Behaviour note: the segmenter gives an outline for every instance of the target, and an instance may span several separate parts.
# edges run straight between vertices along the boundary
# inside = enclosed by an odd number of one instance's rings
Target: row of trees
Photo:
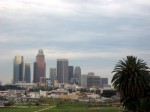
[[[9,89],[12,90],[25,90],[25,88],[22,88],[15,85],[0,85],[0,91],[4,91]]]
[[[149,112],[150,110],[150,75],[149,68],[147,65],[147,63],[140,59],[136,59],[138,58],[134,56],[127,56],[127,58],[119,61],[116,65],[113,71],[114,75],[112,79],[112,83],[115,89],[119,92],[121,100],[121,102],[127,111],[138,112]]]

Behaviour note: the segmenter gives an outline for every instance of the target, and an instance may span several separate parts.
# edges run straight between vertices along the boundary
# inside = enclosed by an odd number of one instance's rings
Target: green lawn
[[[57,108],[53,109],[51,109],[40,111],[43,112],[121,112],[123,111],[116,107],[103,107],[89,108],[70,108],[70,107],[67,109],[68,108],[64,109],[55,109]],[[43,109],[41,108],[35,108],[37,109],[33,108],[28,108],[24,109],[16,108],[0,108],[0,112],[32,112]]]
[[[94,108],[77,108],[63,109],[52,109],[46,110],[43,112],[122,112],[122,109],[120,109],[117,107],[98,107]]]
[[[33,112],[40,109],[35,108],[0,108],[0,112]]]
[[[33,112],[39,110],[44,109],[44,108],[48,110],[39,111],[42,112],[122,112],[123,109],[120,108],[115,106],[107,105],[91,105],[86,103],[76,102],[68,101],[60,99],[58,100],[53,101],[55,100],[53,100],[49,102],[49,105],[45,106],[42,105],[38,106],[33,106],[33,105],[29,107],[26,105],[28,104],[24,104],[21,106],[21,102],[19,105],[19,103],[14,106],[18,106],[18,108],[14,107],[13,109],[12,107],[6,108],[0,108],[0,112]],[[47,108],[53,105],[57,105],[54,108],[48,109]],[[22,107],[24,106],[24,107],[26,106],[27,108],[20,108]]]
[[[89,104],[77,102],[68,102],[66,103],[66,102],[59,105],[54,108],[47,110],[43,111],[46,112],[122,112],[123,109],[120,108],[115,106],[98,107],[90,106]]]

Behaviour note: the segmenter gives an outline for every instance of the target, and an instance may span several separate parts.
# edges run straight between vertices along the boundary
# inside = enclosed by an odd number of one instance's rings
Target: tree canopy
[[[148,67],[146,62],[143,62],[145,61],[141,59],[137,59],[137,57],[133,56],[127,56],[127,58],[119,61],[116,65],[112,73],[114,73],[114,75],[111,82],[116,90],[120,93],[121,101],[121,102],[125,102],[130,99],[131,100],[132,98],[132,102],[134,100],[134,102],[139,98],[143,98],[148,96],[145,95],[148,93],[150,86],[150,78],[149,67]],[[137,99],[135,100],[133,99]]]

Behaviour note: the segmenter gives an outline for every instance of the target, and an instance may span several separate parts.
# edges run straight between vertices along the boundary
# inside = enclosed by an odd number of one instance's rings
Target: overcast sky
[[[38,49],[43,49],[46,58],[47,70],[47,77],[49,77],[49,67],[56,67],[56,59],[61,58],[65,58],[69,59],[69,65],[80,66],[82,70],[82,74],[86,74],[89,72],[95,72],[95,75],[99,75],[102,77],[108,77],[110,82],[113,74],[111,73],[115,65],[119,60],[124,58],[128,55],[133,55],[144,60],[150,66],[150,0],[0,0],[0,68],[0,80],[4,83],[10,83],[12,79],[13,75],[13,60],[16,55],[24,56],[24,61],[30,61],[32,65],[31,73],[33,78],[33,63],[37,54]]]

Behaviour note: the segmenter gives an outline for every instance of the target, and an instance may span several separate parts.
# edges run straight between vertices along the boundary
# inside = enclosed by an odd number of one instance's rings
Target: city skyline
[[[22,83],[40,83],[44,81],[46,79],[51,80],[52,85],[54,85],[55,80],[57,80],[59,84],[60,83],[76,84],[80,86],[81,86],[81,75],[83,75],[81,71],[82,71],[80,67],[81,66],[70,66],[69,64],[69,60],[67,59],[57,59],[57,64],[56,68],[49,68],[49,76],[47,77],[45,73],[46,69],[45,67],[46,67],[45,57],[43,49],[39,49],[36,58],[36,62],[33,62],[33,75],[31,75],[31,72],[32,68],[30,67],[31,63],[32,62],[24,62],[24,56],[15,56],[14,60],[13,69],[14,67],[13,80],[13,84]],[[100,76],[96,76],[94,72],[89,72],[85,75],[88,76],[94,76],[92,77],[97,79],[92,79],[93,81],[89,84],[93,84],[94,82],[94,80],[96,80],[98,81],[100,86],[103,86],[103,84],[107,84],[108,86],[108,79],[106,76],[105,78]]]
[[[35,57],[37,53],[38,49],[43,49],[45,56],[45,62],[47,62],[47,68],[46,74],[48,78],[49,74],[49,68],[56,67],[56,59],[63,58],[69,59],[70,64],[76,66],[80,66],[82,70],[82,74],[86,74],[89,72],[93,72],[97,75],[109,78],[109,84],[113,75],[112,72],[117,62],[122,59],[129,55],[133,55],[144,60],[150,67],[150,43],[149,45],[150,37],[150,26],[150,19],[149,21],[150,13],[150,1],[144,0],[125,0],[127,1],[109,0],[102,1],[96,0],[86,0],[88,1],[76,0],[72,1],[66,0],[57,0],[53,1],[43,0],[45,1],[37,0],[25,0],[27,1],[19,0],[21,1],[15,0],[2,0],[0,3],[1,8],[0,9],[0,53],[1,51],[0,60],[1,61],[0,68],[0,80],[4,83],[2,84],[9,83],[13,78],[13,60],[15,56],[24,56],[24,60],[28,61],[32,63],[35,61]],[[33,64],[31,64],[31,68],[33,68]],[[30,73],[33,74],[33,69]]]

